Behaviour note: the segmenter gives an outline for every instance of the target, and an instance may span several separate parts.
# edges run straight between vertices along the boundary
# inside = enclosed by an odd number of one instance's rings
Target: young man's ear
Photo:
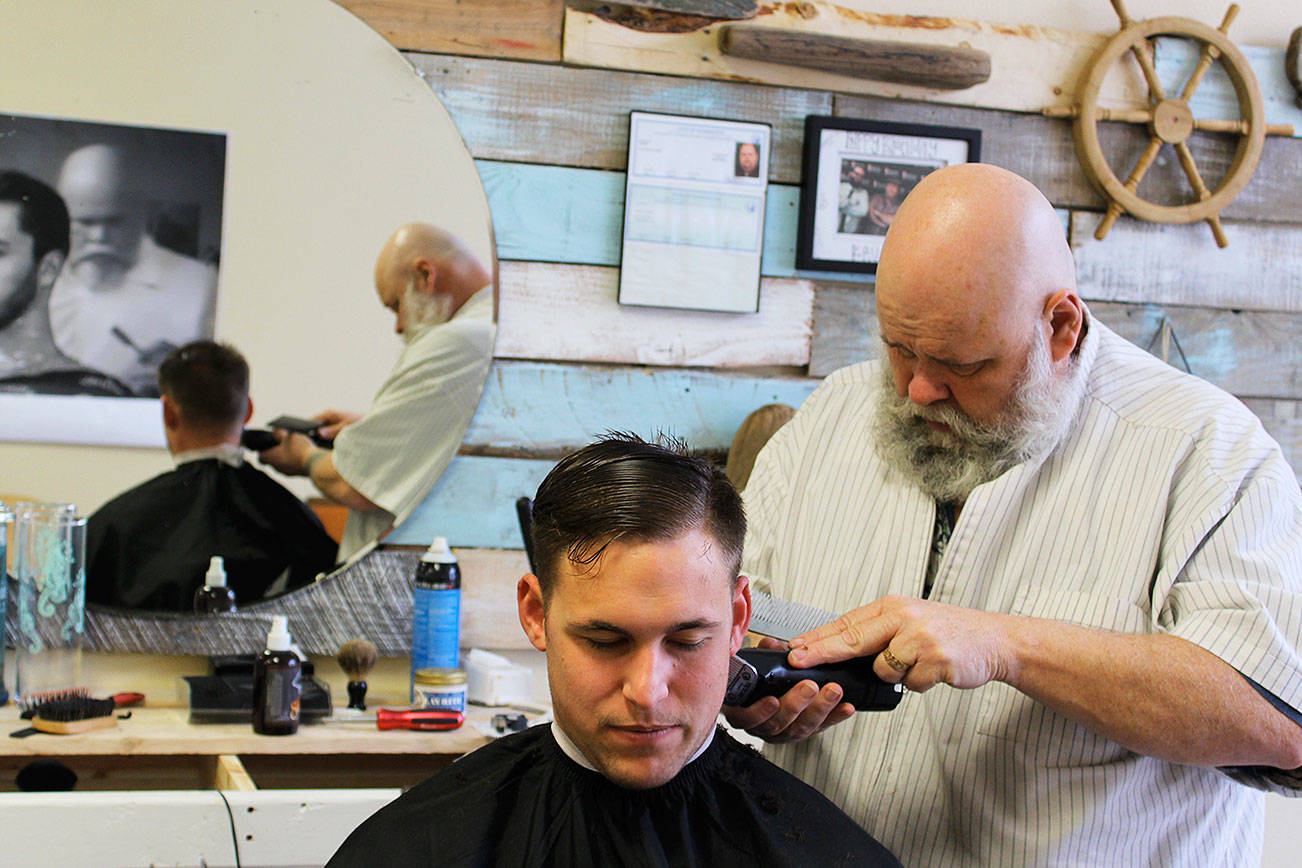
[[[740,575],[733,593],[732,605],[733,621],[730,636],[730,652],[734,654],[741,648],[750,621],[752,610],[752,603],[748,576]]]
[[[246,412],[242,423],[246,426],[252,417],[254,409],[254,406],[251,398],[247,398]]]
[[[520,623],[533,646],[541,651],[546,651],[545,616],[542,594],[538,578],[532,574],[526,574],[518,581],[517,598]]]
[[[175,430],[181,426],[181,417],[179,408],[170,395],[164,394],[161,398],[164,425],[167,430]]]

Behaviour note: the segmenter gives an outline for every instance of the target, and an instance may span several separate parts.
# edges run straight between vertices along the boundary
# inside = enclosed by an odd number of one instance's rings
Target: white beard
[[[1048,347],[1037,343],[1013,387],[1012,397],[993,423],[976,423],[951,403],[921,406],[897,394],[890,365],[883,361],[881,387],[872,423],[879,457],[903,473],[926,494],[941,502],[963,502],[977,485],[996,479],[1014,465],[1049,454],[1063,440],[1075,420],[1085,386],[1084,372],[1078,360],[1073,358],[1068,372],[1058,378],[1050,366]],[[949,426],[950,432],[936,432],[926,424],[927,419]]]
[[[402,336],[403,340],[408,343],[427,327],[447,322],[452,317],[452,298],[446,294],[430,294],[421,292],[413,281],[406,290],[403,305],[404,314],[406,319]]]

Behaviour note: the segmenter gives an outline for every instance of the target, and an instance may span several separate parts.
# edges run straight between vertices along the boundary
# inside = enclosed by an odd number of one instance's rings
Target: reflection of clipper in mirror
[[[787,661],[787,651],[752,648],[742,649],[731,658],[724,705],[746,706],[765,696],[782,696],[802,681],[809,680],[821,686],[830,683],[837,683],[844,691],[844,701],[853,705],[857,711],[887,711],[896,708],[903,695],[902,685],[886,683],[873,672],[871,658],[858,658],[842,662],[801,669],[790,666]]]
[[[319,432],[324,423],[319,421],[286,415],[281,415],[271,421],[268,426],[273,429],[283,429],[303,434],[309,438],[315,445],[322,448],[329,449],[333,447],[333,439],[325,437]]]

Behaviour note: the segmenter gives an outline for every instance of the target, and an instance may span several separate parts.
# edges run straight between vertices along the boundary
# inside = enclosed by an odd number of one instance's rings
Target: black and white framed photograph
[[[12,255],[20,245],[26,253],[25,267],[6,268],[0,282],[0,393],[135,398],[157,397],[157,366],[172,349],[194,340],[212,337],[222,237],[226,136],[219,133],[92,122],[66,118],[0,114],[0,244]]]
[[[923,177],[940,167],[979,160],[981,132],[974,129],[896,123],[811,115],[806,119],[803,179],[795,265],[802,270],[875,273],[884,237],[902,201]]]

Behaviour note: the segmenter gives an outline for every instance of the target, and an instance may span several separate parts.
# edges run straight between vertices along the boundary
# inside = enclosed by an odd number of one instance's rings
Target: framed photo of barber
[[[921,179],[938,168],[958,163],[980,161],[981,130],[974,129],[884,122],[841,117],[807,116],[806,121],[803,162],[804,166],[795,261],[798,270],[875,273],[884,237],[902,201]]]

